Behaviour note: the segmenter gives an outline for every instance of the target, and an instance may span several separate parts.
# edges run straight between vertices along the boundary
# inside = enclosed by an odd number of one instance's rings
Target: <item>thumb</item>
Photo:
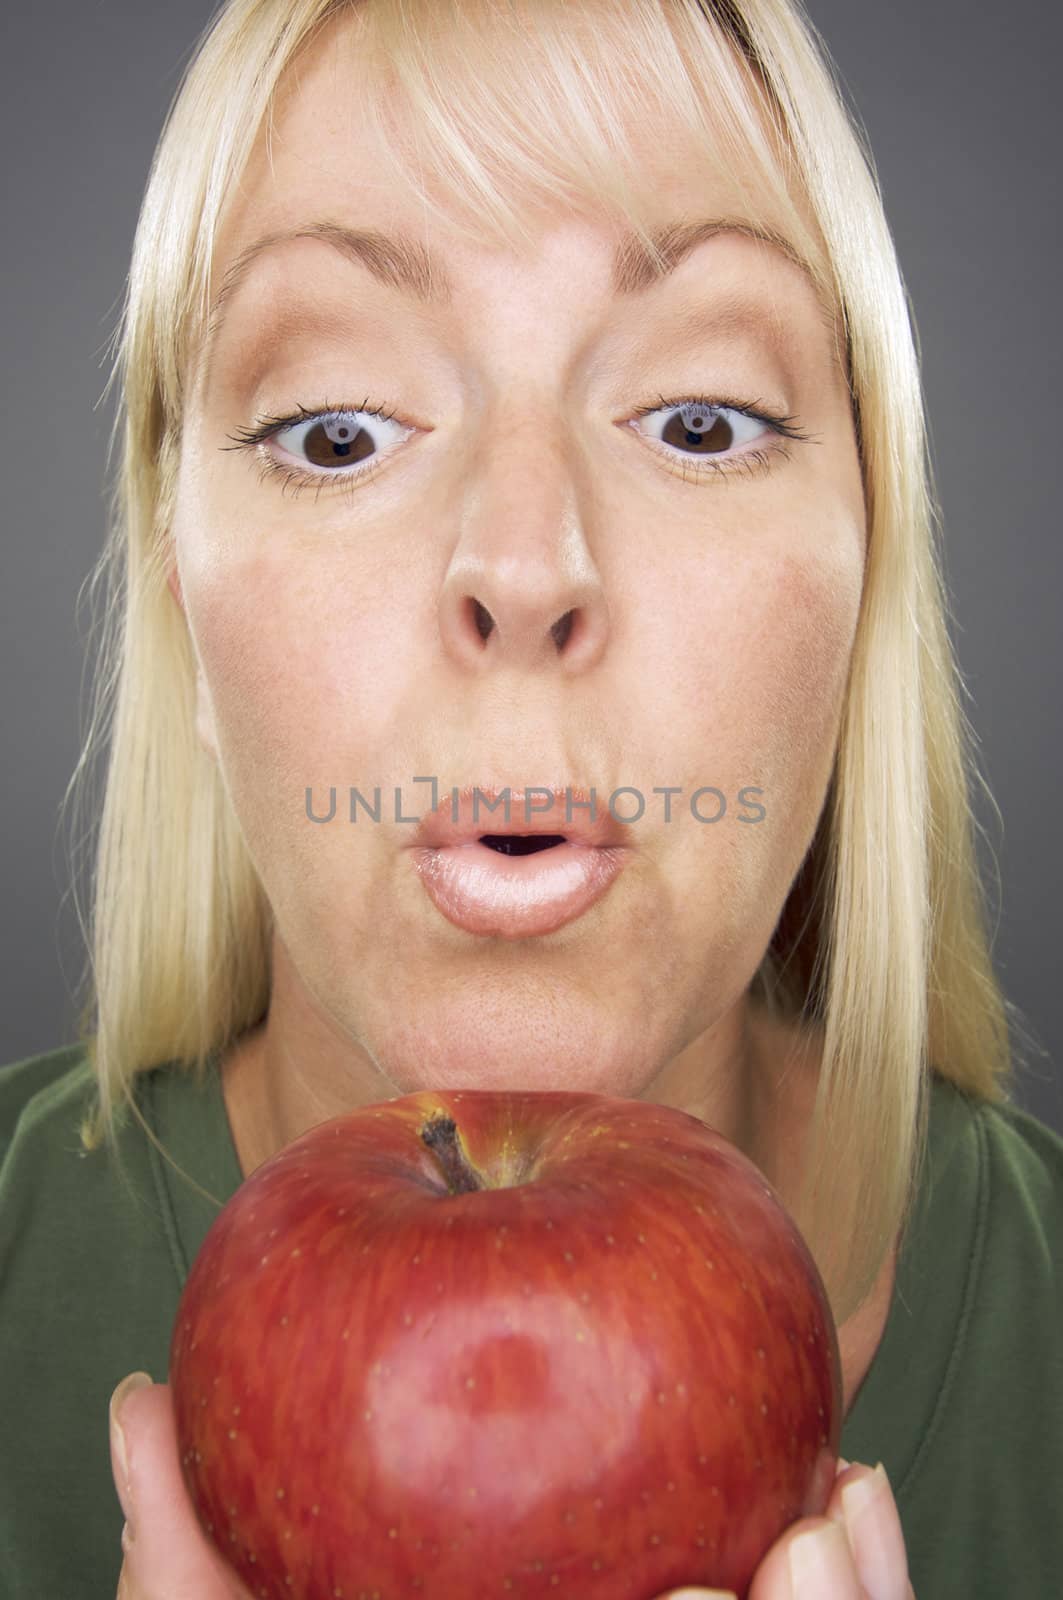
[[[138,1370],[121,1381],[112,1394],[109,1407],[110,1450],[113,1479],[122,1510],[128,1524],[132,1517],[132,1502],[129,1474],[127,1434],[128,1411],[125,1404],[127,1397],[136,1390],[151,1385],[152,1381],[147,1373]]]
[[[126,1575],[135,1594],[162,1600],[168,1596],[195,1594],[202,1600],[247,1600],[247,1592],[202,1530],[182,1477],[169,1384],[153,1384],[147,1374],[136,1372],[119,1385],[111,1399],[111,1456],[116,1488],[128,1526],[123,1535]]]

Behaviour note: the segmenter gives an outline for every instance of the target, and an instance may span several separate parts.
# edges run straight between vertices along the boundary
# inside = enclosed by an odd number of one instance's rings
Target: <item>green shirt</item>
[[[902,1242],[895,1289],[882,1344],[844,1425],[840,1450],[849,1460],[885,1465],[897,1497],[917,1600],[1057,1600],[1063,1593],[1063,1138],[1013,1105],[981,1106],[933,1076],[929,1157],[914,1221]],[[114,1600],[121,1560],[121,1512],[111,1476],[107,1419],[109,1395],[120,1379],[139,1367],[164,1382],[180,1288],[217,1209],[181,1179],[127,1115],[119,1138],[128,1190],[105,1149],[83,1153],[77,1127],[94,1088],[83,1050],[75,1045],[0,1068],[0,1595],[3,1600]],[[223,1204],[242,1182],[215,1061],[200,1086],[189,1073],[164,1066],[138,1077],[138,1104],[157,1136],[179,1165]]]

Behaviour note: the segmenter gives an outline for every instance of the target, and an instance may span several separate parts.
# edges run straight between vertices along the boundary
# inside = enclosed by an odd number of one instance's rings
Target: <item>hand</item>
[[[169,1387],[139,1376],[142,1386],[131,1386],[129,1378],[115,1390],[110,1407],[112,1471],[126,1521],[122,1537],[124,1557],[116,1600],[174,1600],[192,1594],[199,1600],[253,1600],[248,1591],[221,1559],[199,1525],[181,1475]],[[758,1567],[747,1600],[914,1600],[900,1521],[888,1480],[868,1507],[845,1507],[841,1494],[852,1483],[870,1484],[875,1476],[869,1467],[840,1461],[825,1516],[797,1520],[773,1544]],[[790,1552],[806,1534],[833,1539],[823,1575],[812,1568],[791,1579]],[[733,1594],[687,1586],[658,1600],[735,1600]],[[124,1454],[115,1429],[116,1411],[121,1408]]]
[[[224,1563],[201,1529],[181,1475],[169,1385],[151,1384],[144,1374],[136,1374],[143,1386],[132,1386],[129,1378],[117,1387],[110,1404],[112,1472],[126,1522],[122,1535],[123,1560],[116,1600],[216,1600],[251,1600],[249,1593]],[[124,1445],[116,1432],[115,1418],[120,1407]]]
[[[843,1505],[842,1494],[851,1484],[870,1485],[876,1480],[872,1469],[862,1464],[852,1465],[840,1459],[825,1516],[800,1519],[791,1525],[770,1548],[754,1574],[747,1600],[916,1600],[909,1577],[902,1528],[888,1479],[876,1486],[875,1497],[868,1505]],[[733,1593],[688,1586],[661,1596],[658,1600],[735,1600]],[[810,1557],[807,1570],[801,1557],[805,1538],[826,1539],[822,1557]],[[800,1539],[796,1574],[791,1573],[791,1552]],[[823,1566],[811,1564],[821,1558]]]

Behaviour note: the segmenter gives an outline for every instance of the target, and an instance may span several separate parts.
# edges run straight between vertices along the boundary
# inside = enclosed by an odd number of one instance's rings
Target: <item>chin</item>
[[[396,1096],[428,1089],[463,1088],[501,1091],[532,1090],[565,1090],[637,1098],[653,1079],[667,1053],[650,1051],[645,1021],[607,1011],[602,1003],[560,1000],[556,992],[536,1006],[514,998],[509,983],[506,995],[474,994],[435,997],[422,1017],[405,1010],[405,1021],[396,1024],[394,1012],[380,1036],[365,1041],[378,1071],[394,1084]]]

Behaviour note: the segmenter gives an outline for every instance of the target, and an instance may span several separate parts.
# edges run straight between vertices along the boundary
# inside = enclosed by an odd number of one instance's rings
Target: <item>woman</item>
[[[93,978],[82,1045],[6,1069],[0,1087],[8,1132],[6,1305],[49,1304],[65,1352],[17,1343],[2,1380],[22,1459],[6,1495],[0,1576],[14,1592],[217,1600],[240,1591],[198,1528],[182,1488],[166,1385],[112,1397],[112,1498],[95,1407],[131,1366],[164,1374],[177,1295],[210,1220],[246,1175],[308,1127],[351,1108],[427,1087],[564,1088],[655,1100],[697,1114],[756,1160],[803,1229],[830,1295],[843,1354],[845,1456],[826,1514],[789,1528],[757,1570],[752,1600],[1046,1593],[1063,1551],[1047,1498],[1063,1464],[1059,1424],[1029,1442],[1063,1389],[1053,1338],[1061,1280],[1044,1245],[1063,1210],[1063,1141],[1009,1104],[1007,1009],[992,972],[967,799],[971,763],[933,542],[919,376],[902,282],[874,181],[811,30],[788,0],[531,0],[505,7],[427,0],[229,0],[200,45],[160,142],[137,233],[119,361],[126,420],[119,508],[107,568],[118,578],[92,744],[114,709],[96,888]],[[514,809],[478,828],[471,796],[508,790]],[[511,836],[546,829],[558,842],[516,861]],[[1035,1455],[991,1460],[1008,1425]],[[580,832],[593,789],[603,833]],[[456,814],[462,848],[431,830]]]

